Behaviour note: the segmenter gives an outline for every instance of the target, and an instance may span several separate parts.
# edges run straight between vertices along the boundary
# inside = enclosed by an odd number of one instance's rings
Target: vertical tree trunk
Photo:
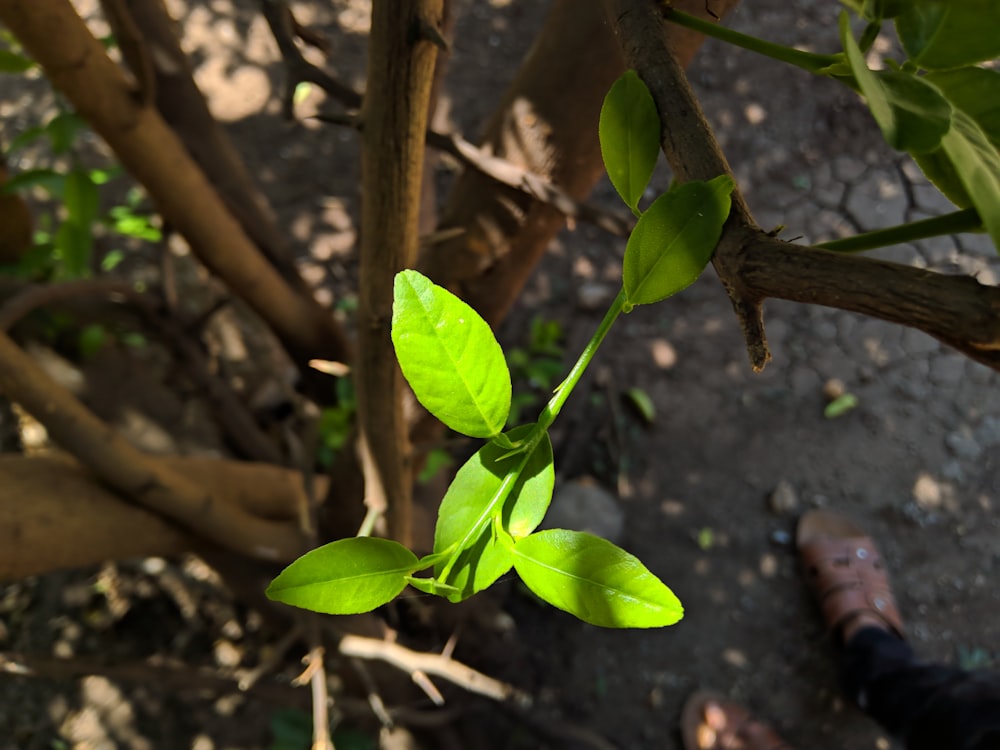
[[[414,265],[417,257],[420,192],[427,113],[438,48],[430,37],[442,22],[442,0],[375,0],[369,44],[369,69],[363,115],[363,191],[358,338],[359,350],[355,373],[362,438],[375,470],[366,472],[366,502],[384,502],[387,507],[390,536],[405,544],[411,544],[411,478],[407,432],[402,406],[403,384],[390,339],[394,274]]]

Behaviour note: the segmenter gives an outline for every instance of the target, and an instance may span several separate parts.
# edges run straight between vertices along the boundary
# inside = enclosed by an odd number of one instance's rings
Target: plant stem
[[[536,428],[538,434],[544,432],[554,421],[570,394],[577,384],[615,320],[622,311],[626,301],[624,289],[622,289],[615,299],[589,342],[566,378],[557,388],[554,394],[540,415]]]
[[[774,59],[794,65],[812,73],[818,73],[823,69],[840,61],[840,55],[823,55],[799,50],[781,45],[738,32],[672,8],[666,7],[663,12],[666,19],[678,25]]]
[[[976,209],[969,208],[944,215],[817,244],[816,247],[843,253],[858,252],[938,236],[978,230],[982,229],[982,221]]]
[[[519,457],[517,466],[506,474],[500,486],[468,533],[455,547],[456,551],[449,558],[437,579],[445,584],[460,555],[472,538],[480,533],[484,525],[495,516],[494,511],[503,504],[535,448],[555,419],[574,388],[577,384],[612,325],[625,306],[625,293],[623,288],[613,302],[590,340],[564,381],[557,388],[555,393],[541,413],[533,430],[523,441],[519,441]]]
[[[459,557],[471,540],[479,535],[484,527],[495,514],[496,510],[502,506],[522,472],[535,446],[545,431],[535,429],[529,439],[528,448],[521,454],[516,466],[506,474],[500,485],[476,521],[460,542],[455,546],[455,550],[449,557],[440,574],[437,578],[440,582],[447,584],[447,579]]]

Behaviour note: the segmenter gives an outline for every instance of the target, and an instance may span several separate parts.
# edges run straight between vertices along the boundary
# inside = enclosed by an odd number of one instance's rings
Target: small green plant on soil
[[[364,612],[389,602],[407,586],[459,602],[488,587],[513,568],[532,592],[544,600],[592,624],[610,627],[656,627],[674,624],[684,612],[675,595],[635,557],[606,540],[574,530],[535,531],[545,516],[552,496],[555,474],[549,429],[617,317],[637,305],[660,301],[690,285],[707,265],[729,211],[732,182],[728,176],[676,186],[641,212],[638,207],[659,153],[659,119],[650,93],[635,73],[629,71],[610,90],[602,111],[600,135],[607,171],[624,201],[639,218],[626,248],[622,288],[585,349],[535,421],[505,431],[512,405],[511,375],[501,349],[488,325],[472,308],[413,269],[395,276],[392,338],[401,369],[422,405],[454,431],[488,442],[459,469],[440,506],[433,553],[422,558],[391,539],[348,538],[317,548],[292,564],[267,589],[270,598],[333,615]]]
[[[401,369],[423,406],[454,431],[487,441],[458,471],[441,504],[432,554],[421,558],[395,541],[365,537],[339,540],[309,552],[286,568],[267,588],[270,598],[326,614],[365,613],[392,600],[408,586],[458,602],[488,587],[513,569],[535,595],[587,622],[606,627],[660,627],[678,622],[684,611],[674,594],[635,557],[606,540],[570,529],[536,531],[548,509],[554,484],[553,454],[548,431],[620,313],[665,299],[693,283],[708,263],[730,211],[734,183],[728,175],[676,185],[640,209],[660,147],[660,118],[648,88],[631,70],[615,83],[605,100],[600,119],[600,141],[608,176],[638,221],[627,242],[621,290],[581,355],[534,422],[504,430],[511,416],[511,373],[490,328],[471,307],[414,270],[401,271],[395,278],[392,338]],[[867,24],[857,40],[845,11],[838,26],[843,52],[826,56],[789,48],[710,24],[663,5],[668,20],[844,83],[864,97],[888,144],[911,154],[927,175],[961,211],[824,244],[827,249],[852,252],[961,231],[985,231],[1000,246],[1000,72],[978,64],[1000,55],[1000,3],[984,0],[844,0]],[[880,70],[869,69],[866,59],[885,19],[892,19],[908,58],[901,62],[885,59]],[[711,546],[709,534],[699,543]]]

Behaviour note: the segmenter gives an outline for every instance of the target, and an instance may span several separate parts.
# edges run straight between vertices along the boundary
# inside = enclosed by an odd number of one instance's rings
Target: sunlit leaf
[[[734,187],[732,179],[724,175],[707,182],[689,182],[659,197],[641,216],[628,240],[623,267],[623,280],[628,306],[656,302],[677,293],[695,281],[709,262],[730,210],[730,195]]]
[[[544,517],[552,497],[554,476],[552,448],[547,433],[534,449],[517,477],[505,480],[507,474],[515,470],[523,458],[522,454],[509,455],[509,451],[493,443],[488,443],[459,469],[440,506],[435,534],[434,552],[442,552],[455,545],[465,544],[446,582],[458,588],[461,593],[450,598],[457,601],[488,587],[511,568],[513,560],[509,552],[493,535],[492,524],[487,522],[495,513],[493,505],[502,491],[509,486],[509,492],[501,507],[503,526],[515,540],[532,533]],[[513,429],[509,435],[515,441],[525,438],[533,428],[532,424]],[[439,576],[444,566],[443,560],[435,566]]]
[[[602,154],[606,170],[613,185],[626,204],[638,215],[638,203],[649,182],[659,153],[660,121],[656,106],[646,85],[633,70],[628,70],[618,79],[605,97],[600,116],[599,135]]]
[[[581,532],[556,529],[536,533],[522,539],[514,545],[515,568],[527,587],[542,599],[588,623],[604,627],[623,628],[641,628],[660,627],[676,623],[683,615],[683,607],[675,595],[635,557],[606,540]]]
[[[419,569],[419,560],[410,550],[391,540],[367,537],[356,537],[336,541],[310,551],[289,565],[271,582],[266,591],[268,598],[301,608],[328,614],[356,614],[370,611],[394,599],[407,586],[407,577]]]
[[[451,429],[469,436],[486,438],[498,434],[506,423],[511,401],[511,381],[503,353],[487,323],[466,303],[417,272],[409,270],[398,273],[395,278],[392,326],[392,339],[401,369],[420,403]]]

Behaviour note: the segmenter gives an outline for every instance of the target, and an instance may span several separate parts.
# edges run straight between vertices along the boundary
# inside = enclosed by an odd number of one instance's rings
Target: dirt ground
[[[532,694],[531,722],[449,693],[462,711],[459,748],[611,747],[640,750],[678,747],[677,722],[683,700],[696,688],[711,688],[748,703],[775,724],[795,748],[893,748],[883,731],[840,697],[831,643],[798,574],[792,539],[797,516],[815,506],[843,510],[869,529],[886,556],[911,641],[925,657],[977,666],[1000,666],[1000,514],[1000,377],[917,332],[837,311],[770,302],[765,323],[775,359],[761,375],[752,373],[726,296],[711,271],[688,291],[660,305],[637,309],[617,324],[554,438],[560,482],[589,476],[614,494],[624,529],[621,542],[678,593],[687,613],[678,625],[664,630],[612,632],[593,628],[532,601],[513,579],[498,584],[495,632],[462,631],[455,656]],[[241,750],[278,747],[275,727],[295,734],[308,698],[269,679],[269,689],[242,694],[222,679],[257,664],[281,636],[218,588],[212,571],[201,562],[148,560],[0,585],[0,750],[47,748]],[[787,225],[783,236],[815,241],[948,210],[911,164],[885,146],[864,107],[838,85],[709,41],[689,73],[761,226]],[[354,136],[282,121],[277,114],[281,73],[275,50],[250,3],[188,2],[185,42],[198,65],[198,79],[271,198],[312,283],[342,289],[351,276],[357,202]],[[522,0],[462,1],[449,82],[438,123],[473,136],[544,17],[545,4]],[[602,317],[591,300],[613,296],[624,243],[585,225],[560,237],[500,334],[505,345],[525,346],[528,324],[536,316],[560,322],[569,360]],[[833,50],[838,4],[829,0],[745,0],[727,24],[780,42]],[[945,238],[881,252],[882,257],[997,283],[1000,265],[988,241],[977,238]],[[335,36],[337,73],[360,83],[367,3],[361,0],[299,5],[301,16]],[[53,664],[50,679],[4,674],[5,653],[77,659]],[[824,417],[824,386],[834,378],[858,398],[858,407],[837,418]],[[656,418],[647,425],[620,398],[631,387],[643,388],[655,404]],[[185,428],[162,417],[159,428],[189,450],[212,440],[175,437]],[[417,629],[412,645],[439,649],[448,634]],[[6,80],[0,92],[8,117],[22,93]],[[611,744],[569,738],[564,724],[586,728]],[[187,665],[187,677],[173,679],[147,665]],[[594,201],[615,208],[611,187],[601,184]],[[197,423],[198,409],[181,405],[169,413]],[[119,666],[89,676],[88,663]],[[338,748],[367,746],[345,736]]]

